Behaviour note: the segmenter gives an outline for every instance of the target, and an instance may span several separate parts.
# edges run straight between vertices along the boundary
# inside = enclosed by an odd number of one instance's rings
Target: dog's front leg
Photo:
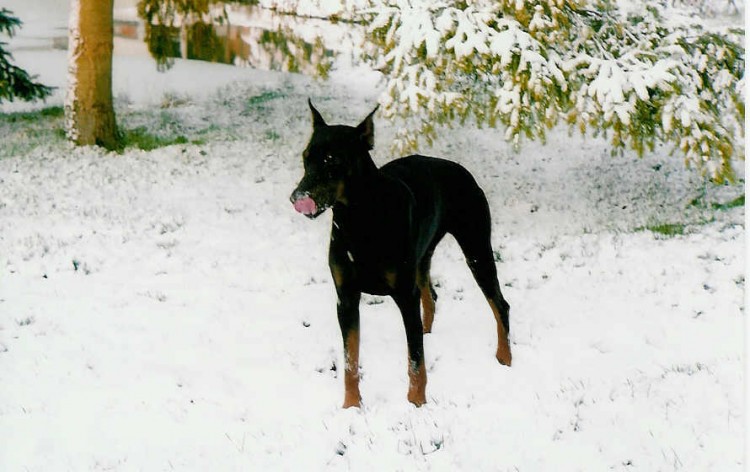
[[[359,310],[360,292],[339,290],[338,297],[337,313],[343,341],[344,353],[344,377],[345,395],[343,408],[360,407],[361,397],[359,389]]]
[[[348,246],[341,244],[345,239],[341,234],[334,214],[334,222],[329,249],[329,264],[337,295],[337,314],[343,342],[344,354],[344,383],[345,391],[343,408],[360,407],[361,403],[361,397],[359,389],[359,359],[360,321],[359,306],[361,295],[361,291],[356,279],[356,274]]]
[[[423,342],[423,328],[419,310],[419,293],[415,285],[413,289],[400,294],[395,293],[393,297],[401,312],[406,332],[408,351],[408,376],[409,380],[408,401],[418,407],[426,403],[426,388],[427,378],[425,366]]]

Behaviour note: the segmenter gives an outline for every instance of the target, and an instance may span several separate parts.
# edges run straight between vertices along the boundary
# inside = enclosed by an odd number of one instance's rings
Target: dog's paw
[[[352,395],[346,395],[342,407],[343,409],[352,408],[352,407],[357,408],[361,408],[361,397],[357,394]]]
[[[512,362],[512,356],[508,345],[502,347],[498,347],[496,354],[496,358],[500,364],[510,367]]]

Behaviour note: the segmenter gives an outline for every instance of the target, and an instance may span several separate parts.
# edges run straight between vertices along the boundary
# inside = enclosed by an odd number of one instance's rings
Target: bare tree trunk
[[[78,145],[99,145],[111,150],[117,147],[118,137],[112,98],[113,5],[113,0],[71,0],[71,9],[69,23],[68,89],[65,103],[66,131],[68,138]]]

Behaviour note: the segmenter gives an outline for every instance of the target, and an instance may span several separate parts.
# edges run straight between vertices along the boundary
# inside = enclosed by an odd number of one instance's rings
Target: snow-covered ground
[[[330,214],[312,222],[295,213],[287,198],[302,173],[300,155],[311,130],[306,98],[310,95],[329,122],[356,123],[373,107],[378,94],[374,82],[342,71],[326,83],[297,76],[180,61],[164,76],[145,58],[123,57],[114,61],[119,125],[204,137],[200,142],[118,154],[42,141],[0,162],[0,470],[436,470],[445,471],[640,470],[730,471],[744,469],[744,334],[745,248],[744,207],[717,208],[743,194],[743,185],[709,186],[664,149],[643,158],[611,156],[603,142],[554,132],[546,146],[531,142],[514,154],[493,130],[448,129],[427,153],[457,160],[474,172],[489,197],[493,214],[493,240],[503,292],[511,304],[512,368],[501,367],[494,359],[494,319],[452,239],[439,246],[432,266],[439,296],[434,332],[426,337],[428,404],[418,410],[407,402],[406,343],[396,306],[388,298],[366,297],[362,303],[362,410],[343,410],[342,351],[326,254]],[[16,51],[16,61],[53,85],[64,85],[65,52]],[[397,125],[376,119],[376,162],[384,164]],[[2,121],[0,143],[28,141],[21,124]],[[665,235],[645,229],[665,224],[681,234]],[[60,92],[48,104],[61,104]]]

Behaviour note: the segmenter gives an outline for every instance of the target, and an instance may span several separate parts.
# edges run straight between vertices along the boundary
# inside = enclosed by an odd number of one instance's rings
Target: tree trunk
[[[68,138],[78,145],[99,145],[111,150],[118,146],[118,136],[112,100],[113,5],[113,0],[71,0],[69,28],[68,89],[65,103],[66,131]]]

